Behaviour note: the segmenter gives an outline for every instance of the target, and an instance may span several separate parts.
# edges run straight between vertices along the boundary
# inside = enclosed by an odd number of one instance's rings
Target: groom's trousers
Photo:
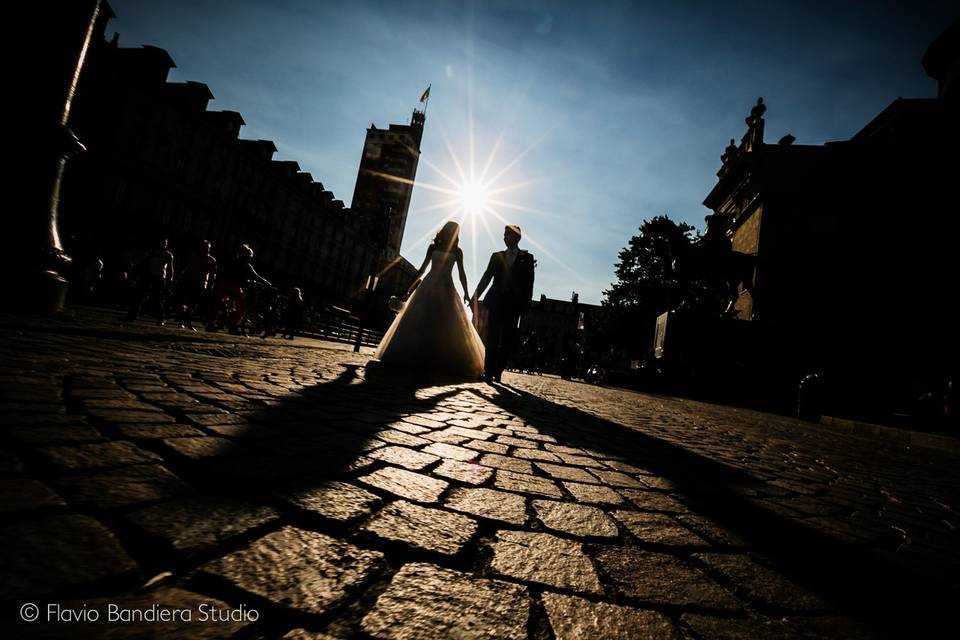
[[[512,309],[504,309],[492,308],[489,312],[485,350],[485,361],[484,366],[486,375],[499,378],[507,363],[508,358],[513,354],[516,344],[520,314]]]

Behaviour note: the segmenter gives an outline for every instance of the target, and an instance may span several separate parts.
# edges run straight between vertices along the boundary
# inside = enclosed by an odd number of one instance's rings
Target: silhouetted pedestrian
[[[296,333],[299,329],[303,319],[304,302],[300,288],[294,287],[291,296],[284,313],[284,330],[282,336],[284,338],[293,340]]]
[[[211,290],[215,282],[217,270],[217,261],[211,254],[211,243],[207,240],[203,240],[198,251],[191,254],[185,259],[178,280],[175,294],[180,313],[179,327],[194,330],[192,319],[197,307],[202,303],[207,292]]]
[[[148,253],[146,257],[137,267],[138,276],[131,302],[126,319],[131,322],[136,320],[141,310],[144,301],[148,299],[157,307],[158,319],[157,324],[162,326],[165,322],[166,310],[166,295],[174,276],[174,257],[169,248],[169,240],[164,237],[158,248]]]
[[[82,295],[89,300],[93,300],[103,272],[104,263],[100,256],[96,256],[84,267],[82,278]]]
[[[218,319],[223,318],[228,326],[230,333],[237,334],[241,333],[241,325],[248,311],[247,299],[244,289],[251,284],[255,283],[270,287],[271,283],[257,273],[252,264],[254,253],[253,249],[247,244],[243,244],[234,260],[227,262],[221,270],[216,282],[214,298],[214,307],[207,330],[215,330]]]

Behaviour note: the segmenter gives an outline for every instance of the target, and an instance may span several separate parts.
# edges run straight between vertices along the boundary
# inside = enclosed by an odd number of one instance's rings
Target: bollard
[[[820,379],[818,374],[808,374],[801,379],[799,387],[797,406],[797,417],[802,420],[817,422],[820,418],[822,410],[821,404],[822,400],[820,390]]]

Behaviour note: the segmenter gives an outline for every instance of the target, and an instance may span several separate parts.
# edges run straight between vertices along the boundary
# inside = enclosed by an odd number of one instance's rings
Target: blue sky
[[[214,95],[210,110],[236,110],[244,116],[243,138],[274,140],[278,159],[296,161],[349,206],[367,126],[407,122],[426,85],[432,84],[420,165],[401,254],[418,266],[428,237],[454,209],[441,205],[453,198],[428,186],[453,189],[470,170],[471,148],[477,176],[488,163],[499,214],[524,228],[524,245],[539,258],[535,294],[566,299],[576,290],[582,302],[599,303],[612,278],[618,253],[643,220],[662,213],[700,228],[708,211],[700,204],[715,183],[719,157],[730,138],[741,138],[744,119],[759,95],[767,105],[767,140],[773,142],[789,132],[802,144],[849,138],[896,97],[934,97],[935,83],[925,75],[919,61],[928,43],[960,14],[951,2],[728,2],[366,1],[338,2],[310,1],[111,0],[116,15],[106,33],[120,32],[120,46],[156,45],[167,50],[177,64],[169,80],[206,82]],[[472,288],[491,252],[502,248],[502,223],[493,214],[466,218],[461,238]]]

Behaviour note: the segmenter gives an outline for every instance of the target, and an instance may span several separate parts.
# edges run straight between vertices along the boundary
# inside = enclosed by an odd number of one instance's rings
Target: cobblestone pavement
[[[248,339],[121,323],[85,312],[72,318],[39,321],[0,315],[0,555],[4,637],[329,638],[433,639],[438,638],[812,638],[925,637],[926,630],[951,623],[958,598],[960,471],[956,456],[840,434],[783,417],[538,377],[507,374],[504,386],[420,382],[368,362],[370,356],[321,342]]]

